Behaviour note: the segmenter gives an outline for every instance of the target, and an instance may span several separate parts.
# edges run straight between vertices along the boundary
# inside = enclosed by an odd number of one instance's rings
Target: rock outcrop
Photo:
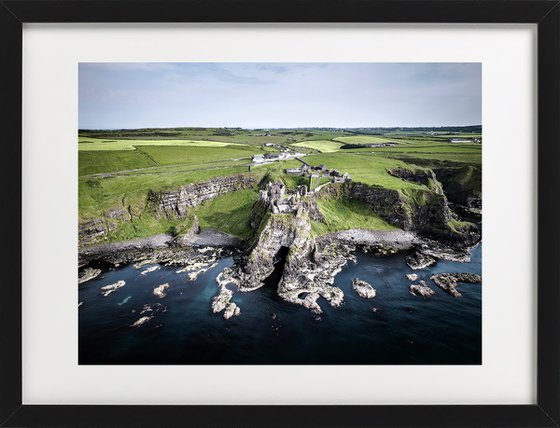
[[[95,278],[101,274],[101,269],[91,268],[90,269],[89,267],[84,269],[81,273],[78,278],[78,284],[81,284]]]
[[[332,306],[338,306],[343,302],[344,294],[339,288],[332,285],[335,276],[347,262],[354,247],[334,240],[327,240],[318,245],[312,236],[310,218],[304,204],[300,205],[296,213],[278,214],[266,212],[262,215],[255,241],[247,256],[241,258],[234,267],[226,269],[216,278],[221,287],[233,282],[241,292],[251,291],[263,286],[265,280],[275,271],[275,263],[283,263],[277,259],[282,252],[286,253],[282,272],[277,288],[277,294],[286,301],[304,306],[319,315],[322,311],[317,301],[321,296]]]
[[[481,283],[482,279],[481,275],[469,273],[442,273],[440,274],[435,274],[430,277],[436,285],[446,291],[450,294],[456,298],[461,297],[461,293],[457,290],[458,282],[469,283]]]
[[[405,256],[405,261],[410,268],[414,270],[417,270],[425,268],[435,263],[437,261],[429,255],[423,253],[418,251],[412,253]]]
[[[354,290],[360,297],[368,299],[373,299],[376,295],[376,291],[370,284],[365,281],[361,280],[355,277],[352,281],[352,286]]]
[[[124,280],[120,280],[116,282],[112,284],[111,284],[101,287],[101,294],[105,297],[114,292],[118,289],[123,287],[125,285],[125,281]]]
[[[177,217],[184,217],[187,213],[188,209],[195,207],[208,200],[220,195],[239,190],[253,188],[256,184],[255,176],[242,174],[236,175],[217,177],[204,182],[188,184],[176,190],[157,192],[148,192],[148,203],[153,204],[157,214],[163,216],[170,218]]]
[[[156,297],[160,298],[164,298],[166,295],[166,290],[170,287],[169,283],[164,283],[166,284],[162,284],[154,288],[153,293]]]
[[[414,295],[420,296],[423,297],[430,297],[434,295],[436,291],[432,290],[429,286],[428,287],[425,281],[420,281],[420,283],[418,284],[414,284],[410,286],[410,292]]]

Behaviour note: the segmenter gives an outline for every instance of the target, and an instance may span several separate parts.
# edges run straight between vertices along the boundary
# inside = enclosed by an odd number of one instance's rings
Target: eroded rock
[[[428,286],[427,285],[425,281],[420,281],[420,283],[418,284],[414,284],[410,286],[410,292],[414,295],[425,297],[430,297],[435,294],[435,291],[433,290]]]
[[[371,299],[376,296],[376,291],[370,284],[365,281],[361,280],[355,277],[352,281],[352,286],[359,296],[363,298]]]
[[[124,280],[120,280],[116,282],[112,284],[111,284],[101,287],[101,294],[105,297],[112,293],[118,289],[123,287],[125,285],[125,281]]]
[[[81,284],[91,280],[95,278],[101,274],[101,269],[89,268],[89,267],[84,269],[82,273],[79,277],[78,280],[78,284]]]
[[[164,283],[166,284],[162,284],[154,288],[153,293],[156,296],[160,298],[162,298],[166,296],[166,290],[170,287],[169,283]]]
[[[412,253],[405,256],[405,261],[411,269],[416,270],[423,269],[435,263],[437,261],[433,257],[418,251]]]
[[[440,274],[435,274],[430,277],[436,285],[446,291],[453,296],[457,298],[462,296],[460,292],[457,289],[459,282],[476,284],[474,283],[481,283],[482,279],[481,275],[469,273],[442,273]]]

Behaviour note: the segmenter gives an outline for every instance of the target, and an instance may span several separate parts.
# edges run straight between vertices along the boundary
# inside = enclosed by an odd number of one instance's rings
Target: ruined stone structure
[[[302,196],[307,196],[307,187],[303,185],[298,186],[295,191],[286,191],[286,186],[281,182],[274,182],[276,183],[268,182],[266,188],[266,189],[260,191],[260,202],[269,207],[273,214],[286,213],[293,213],[298,211],[302,205]]]
[[[295,176],[299,176],[308,177],[311,179],[315,179],[326,178],[330,179],[332,183],[341,183],[348,182],[352,181],[350,176],[346,171],[343,175],[337,170],[329,170],[326,166],[322,164],[317,166],[312,166],[300,160],[302,162],[302,166],[299,168],[290,168],[285,170],[286,174]]]

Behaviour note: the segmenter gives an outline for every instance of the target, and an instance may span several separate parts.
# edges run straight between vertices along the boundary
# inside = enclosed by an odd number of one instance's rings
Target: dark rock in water
[[[419,296],[426,297],[430,297],[435,294],[434,290],[431,289],[425,282],[426,281],[420,281],[420,284],[414,284],[410,286],[410,290],[412,294]]]
[[[78,284],[81,284],[95,278],[101,274],[101,269],[87,268],[85,268],[79,277],[78,280]]]
[[[422,269],[431,265],[435,263],[436,261],[434,258],[421,252],[417,251],[410,254],[405,257],[406,262],[411,269],[416,270]]]
[[[458,282],[469,283],[481,283],[482,279],[481,275],[469,273],[442,273],[440,274],[435,274],[430,277],[434,282],[435,284],[455,297],[461,297],[461,293],[457,290]]]
[[[114,283],[101,287],[101,294],[105,297],[112,293],[118,289],[123,287],[126,283],[124,280],[120,280]]]
[[[355,278],[352,281],[353,288],[357,293],[360,297],[370,299],[376,297],[376,291],[370,284],[365,281]]]
[[[166,284],[162,284],[154,288],[153,293],[156,296],[160,298],[162,298],[166,296],[166,288],[167,290],[170,286],[169,283],[164,283]]]

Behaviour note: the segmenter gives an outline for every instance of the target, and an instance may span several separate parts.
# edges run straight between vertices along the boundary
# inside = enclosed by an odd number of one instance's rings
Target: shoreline
[[[384,246],[399,250],[408,250],[423,242],[415,233],[409,231],[405,231],[401,229],[381,230],[360,229],[349,229],[331,233],[318,237],[317,241],[335,240],[341,243],[359,245]]]

